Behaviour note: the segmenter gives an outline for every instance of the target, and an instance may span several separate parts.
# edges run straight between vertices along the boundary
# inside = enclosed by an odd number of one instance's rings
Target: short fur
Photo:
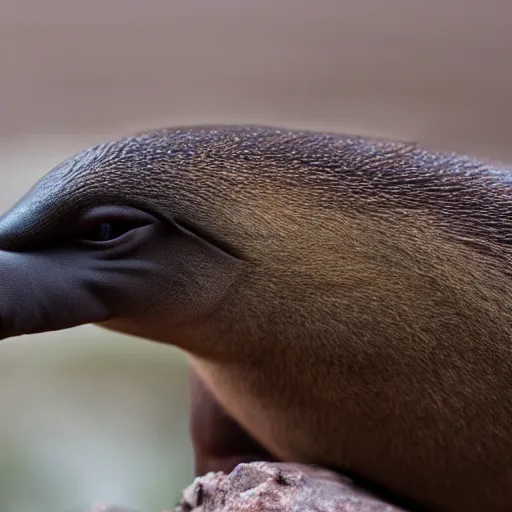
[[[350,471],[439,512],[512,511],[512,171],[468,158],[432,152],[413,145],[365,138],[260,127],[218,127],[161,130],[139,134],[84,151],[56,168],[23,200],[36,210],[44,206],[42,223],[27,223],[3,238],[4,248],[25,248],[44,243],[50,233],[57,233],[68,212],[98,204],[129,204],[175,221],[242,263],[242,269],[214,308],[175,328],[153,322],[113,320],[105,326],[182,347],[189,355],[196,370],[228,412],[257,440],[280,459],[316,463]],[[197,279],[210,279],[216,268],[205,270]]]

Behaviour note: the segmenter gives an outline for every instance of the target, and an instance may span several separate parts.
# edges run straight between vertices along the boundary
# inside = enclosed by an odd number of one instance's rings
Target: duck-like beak
[[[26,241],[37,228],[42,213],[37,207],[33,208],[22,200],[11,210],[0,218],[0,339],[27,334],[64,329],[87,323],[100,322],[109,319],[109,313],[96,294],[99,285],[98,272],[92,269],[74,252],[59,249],[47,248],[42,244],[35,248],[30,248]]]
[[[27,334],[64,329],[87,323],[106,321],[110,317],[106,308],[98,298],[95,292],[94,279],[90,279],[83,267],[77,269],[76,256],[68,259],[65,254],[48,252],[22,252],[0,251],[0,339]]]

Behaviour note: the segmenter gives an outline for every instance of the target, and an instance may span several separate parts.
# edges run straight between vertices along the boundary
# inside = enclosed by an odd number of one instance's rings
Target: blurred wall
[[[510,65],[512,6],[508,0],[430,0],[260,0],[256,1],[232,0],[148,0],[68,1],[4,0],[0,1],[0,53],[2,76],[0,83],[0,136],[9,137],[30,134],[82,134],[94,140],[104,133],[157,124],[250,121],[369,132],[398,137],[431,141],[457,149],[510,157],[512,71]]]
[[[104,139],[144,128],[175,124],[246,122],[355,132],[422,142],[443,148],[512,162],[512,70],[509,62],[512,48],[512,4],[506,0],[447,0],[435,2],[423,0],[257,0],[146,0],[68,1],[0,0],[0,209],[8,207],[41,175],[72,152]],[[186,436],[186,382],[183,358],[174,350],[85,327],[60,333],[8,341],[0,347],[0,509],[5,512],[84,510],[92,500],[114,501],[149,511],[168,506],[191,475],[190,448]]]

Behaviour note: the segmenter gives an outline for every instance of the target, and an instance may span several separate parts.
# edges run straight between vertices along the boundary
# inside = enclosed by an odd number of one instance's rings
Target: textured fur
[[[35,211],[44,208],[42,224],[25,224],[10,241],[4,236],[5,246],[31,247],[59,234],[63,218],[80,208],[106,203],[133,205],[188,227],[244,264],[229,292],[209,313],[177,329],[141,322],[126,325],[113,321],[107,326],[183,347],[190,355],[193,365],[227,411],[260,442],[280,459],[323,464],[352,472],[439,512],[512,511],[512,171],[468,158],[432,152],[413,145],[355,137],[257,127],[227,127],[221,126],[152,131],[98,146],[69,159],[42,180],[24,201]],[[216,269],[206,269],[199,279],[207,279]]]

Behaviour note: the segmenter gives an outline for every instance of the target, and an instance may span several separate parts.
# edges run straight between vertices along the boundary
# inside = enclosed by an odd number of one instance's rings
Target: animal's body
[[[179,346],[189,354],[193,367],[225,410],[264,447],[280,460],[314,463],[349,471],[437,512],[512,511],[512,171],[465,157],[436,153],[413,145],[356,137],[255,127],[219,127],[151,131],[92,148],[71,158],[52,171],[0,221],[0,274],[17,273],[16,283],[30,282],[31,296],[13,284],[0,291],[0,337],[61,328],[92,322],[120,331]]]

